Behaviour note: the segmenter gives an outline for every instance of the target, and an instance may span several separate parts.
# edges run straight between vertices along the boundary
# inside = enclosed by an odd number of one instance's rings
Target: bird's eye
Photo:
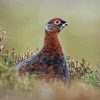
[[[53,24],[59,25],[61,22],[57,20],[53,22],[55,23]]]

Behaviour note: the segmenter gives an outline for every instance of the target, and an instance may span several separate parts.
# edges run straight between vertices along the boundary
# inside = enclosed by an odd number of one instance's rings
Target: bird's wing
[[[26,59],[23,61],[19,63],[14,67],[16,67],[16,71],[19,71],[20,68],[25,67],[29,65],[38,61],[38,57],[39,56],[35,55],[31,57],[27,59]]]
[[[27,70],[28,71],[26,72],[33,73],[37,72],[35,73],[40,72],[45,72],[47,68],[46,64],[42,61],[40,59],[40,54],[37,54],[33,56],[32,57],[25,60],[16,65],[16,71],[18,74],[20,69],[25,69],[27,67],[30,71],[30,72]]]

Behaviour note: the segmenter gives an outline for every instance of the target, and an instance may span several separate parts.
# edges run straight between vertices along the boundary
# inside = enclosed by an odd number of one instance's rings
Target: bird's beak
[[[66,21],[65,21],[64,21],[62,26],[64,27],[69,25],[68,24]]]
[[[63,25],[68,26],[68,23],[67,22]]]
[[[60,29],[61,30],[66,26],[68,26],[68,23],[65,21],[64,20]]]

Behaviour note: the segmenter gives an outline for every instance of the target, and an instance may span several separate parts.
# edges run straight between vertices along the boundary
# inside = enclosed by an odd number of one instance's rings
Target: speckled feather
[[[18,73],[22,73],[27,72],[30,74],[38,74],[40,73],[49,74],[50,71],[53,71],[54,73],[53,77],[57,77],[62,80],[68,81],[70,78],[69,72],[69,68],[68,68],[66,59],[64,55],[62,47],[60,41],[58,31],[59,33],[59,30],[47,32],[49,31],[45,30],[45,35],[43,48],[35,55],[30,58],[27,59],[22,62],[20,62],[20,63],[16,65],[16,69]],[[59,28],[61,27],[56,27]],[[54,25],[53,27],[55,27]]]

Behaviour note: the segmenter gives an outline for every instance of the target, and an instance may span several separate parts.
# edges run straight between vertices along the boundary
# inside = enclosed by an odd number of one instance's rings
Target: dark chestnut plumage
[[[44,43],[42,48],[37,54],[32,56],[32,57],[27,59],[22,62],[21,62],[18,64],[16,66],[17,73],[24,73],[26,72],[30,74],[28,75],[35,74],[33,73],[38,74],[42,74],[42,73],[49,76],[50,79],[58,78],[59,79],[64,80],[64,82],[67,82],[70,78],[69,70],[66,59],[64,55],[62,46],[60,42],[59,35],[58,33],[66,26],[69,24],[65,21],[59,18],[55,18],[51,20],[47,23],[47,24],[45,28],[45,34]]]

